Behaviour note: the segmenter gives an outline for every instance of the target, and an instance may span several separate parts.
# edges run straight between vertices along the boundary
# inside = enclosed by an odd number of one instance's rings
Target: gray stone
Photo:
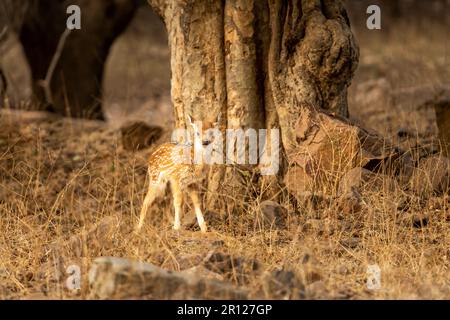
[[[265,227],[270,228],[278,228],[283,226],[285,221],[287,217],[287,209],[282,206],[276,202],[267,200],[260,203],[260,215],[261,219],[260,220]]]
[[[442,194],[448,192],[450,184],[449,182],[450,172],[450,161],[448,158],[441,156],[431,156],[421,161],[418,166],[414,171],[410,180],[410,186],[413,191],[420,196],[428,196],[432,194]]]
[[[354,189],[342,195],[338,200],[338,207],[341,213],[345,214],[343,215],[348,215],[358,213],[362,210],[363,206],[363,201],[361,196],[357,189]]]
[[[256,260],[243,257],[234,257],[228,254],[221,252],[215,251],[211,251],[204,260],[203,265],[205,268],[213,272],[224,276],[229,279],[234,279],[238,281],[238,283],[245,283],[248,278],[255,275],[259,274],[261,270],[261,264]]]
[[[275,270],[270,272],[265,272],[262,279],[263,283],[263,288],[265,296],[270,299],[281,299],[285,300],[292,299],[299,299],[304,297],[305,286],[301,280],[297,277],[293,271],[285,270]]]
[[[248,295],[247,290],[238,288],[224,282],[209,279],[187,272],[184,273],[164,270],[152,264],[113,257],[101,257],[94,260],[89,272],[90,294],[92,298],[109,299],[179,299],[183,300],[196,299],[247,299]]]
[[[362,191],[366,190],[369,191],[387,191],[387,192],[395,190],[397,185],[395,180],[385,175],[375,173],[366,169],[360,167],[356,167],[348,171],[341,179],[339,185],[339,194],[343,195],[348,193],[355,189]]]

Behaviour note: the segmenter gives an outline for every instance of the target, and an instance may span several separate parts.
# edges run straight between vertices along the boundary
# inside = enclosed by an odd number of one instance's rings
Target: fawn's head
[[[220,119],[220,113],[216,121],[209,121],[205,120],[203,121],[199,121],[188,115],[187,118],[189,124],[193,130],[194,134],[194,141],[200,141],[202,146],[207,146],[213,142],[215,136],[214,129],[219,129]]]

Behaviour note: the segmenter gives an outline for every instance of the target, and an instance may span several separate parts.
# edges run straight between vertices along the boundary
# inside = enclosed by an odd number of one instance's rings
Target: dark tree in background
[[[112,43],[126,28],[133,16],[137,6],[137,0],[77,0],[69,1],[41,0],[18,1],[14,0],[0,0],[0,8],[10,9],[8,22],[18,34],[31,70],[33,94],[33,101],[41,109],[51,110],[64,116],[81,117],[95,119],[103,119],[101,104],[101,92],[104,66]],[[65,39],[62,38],[66,28],[66,21],[68,17],[66,10],[69,5],[78,5],[81,9],[81,30],[75,30],[70,32]],[[53,60],[55,63],[51,78],[46,77]],[[61,44],[61,52],[57,53],[58,44]]]

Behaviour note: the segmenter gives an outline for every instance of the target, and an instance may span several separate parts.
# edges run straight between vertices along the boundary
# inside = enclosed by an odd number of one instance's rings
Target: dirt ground
[[[141,21],[154,18],[143,9],[128,30],[114,46],[106,71],[105,96],[106,123],[59,118],[46,114],[2,109],[0,116],[0,299],[27,298],[88,299],[87,269],[94,258],[100,256],[114,256],[149,262],[168,270],[185,270],[202,263],[213,252],[241,261],[228,269],[215,272],[223,280],[249,289],[252,297],[279,298],[299,298],[295,294],[264,290],[263,274],[272,270],[291,270],[302,284],[303,298],[363,299],[450,299],[450,226],[449,195],[419,194],[397,187],[392,190],[382,189],[363,192],[364,208],[357,214],[344,213],[332,200],[299,205],[286,201],[287,216],[283,227],[269,227],[254,222],[260,213],[261,198],[249,199],[246,210],[223,221],[210,214],[205,215],[211,231],[205,236],[189,223],[193,208],[186,203],[185,231],[172,231],[173,208],[169,194],[153,206],[141,235],[134,233],[147,182],[145,160],[154,147],[134,153],[122,149],[119,127],[125,120],[137,119],[164,126],[165,134],[160,142],[168,139],[172,125],[169,58],[163,27],[158,22],[143,28]],[[350,116],[364,126],[377,130],[406,151],[410,151],[415,161],[438,151],[435,111],[423,105],[450,86],[450,43],[447,32],[440,21],[414,24],[400,21],[390,25],[387,31],[370,31],[355,20],[353,25],[361,50],[360,65],[349,92]],[[26,82],[26,69],[11,66],[6,71],[14,80],[14,89],[6,106],[25,105],[30,90],[19,85]],[[81,265],[82,291],[72,292],[66,288],[67,265]],[[101,238],[81,236],[109,216],[118,220]],[[381,271],[381,287],[373,291],[366,286],[369,265],[378,265]],[[13,46],[5,59],[12,64],[20,49]],[[81,240],[69,249],[66,243],[78,235]]]

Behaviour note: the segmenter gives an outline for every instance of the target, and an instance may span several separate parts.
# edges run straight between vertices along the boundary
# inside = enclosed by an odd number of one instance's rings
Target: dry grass
[[[365,209],[356,215],[343,214],[333,202],[324,202],[316,206],[312,204],[297,205],[287,200],[282,204],[289,209],[286,228],[279,229],[264,227],[253,222],[259,213],[260,196],[249,199],[244,206],[249,209],[223,221],[209,217],[211,232],[205,237],[195,227],[178,233],[171,230],[172,207],[170,197],[160,199],[152,209],[143,232],[138,236],[132,232],[136,223],[145,188],[145,156],[148,151],[135,155],[123,152],[116,132],[100,124],[66,120],[33,121],[18,128],[16,116],[3,114],[0,141],[1,152],[0,159],[0,254],[1,298],[33,297],[34,292],[47,292],[52,298],[74,298],[73,294],[66,290],[63,281],[56,281],[47,268],[55,262],[47,249],[53,244],[62,242],[84,230],[89,230],[104,217],[119,215],[120,226],[111,233],[112,241],[103,243],[100,247],[88,245],[81,258],[70,252],[65,252],[64,268],[73,263],[85,266],[97,256],[119,256],[150,262],[170,270],[184,270],[197,264],[214,248],[232,256],[258,260],[264,270],[283,268],[294,271],[307,283],[320,278],[322,288],[317,293],[317,297],[344,298],[449,298],[449,254],[450,242],[449,197],[416,197],[399,189],[394,192],[364,192]],[[242,275],[232,273],[226,276],[227,280],[248,287],[257,295],[262,286],[261,277],[251,272]],[[366,267],[376,262],[382,270],[382,289],[373,291],[366,289]],[[428,224],[422,227],[413,224],[414,217],[420,214],[427,217]],[[76,298],[85,298],[88,290],[83,290]],[[311,261],[305,264],[305,256],[311,256]],[[185,211],[193,211],[187,206]]]
[[[256,258],[264,271],[282,268],[292,270],[307,286],[309,298],[392,299],[450,299],[450,236],[449,196],[415,195],[402,189],[363,192],[364,208],[359,214],[344,214],[332,200],[328,202],[297,204],[287,197],[282,203],[288,210],[286,226],[280,229],[264,227],[255,223],[261,198],[258,193],[241,205],[247,209],[224,221],[209,215],[210,231],[205,237],[194,226],[178,233],[172,230],[172,204],[169,196],[159,199],[149,214],[143,231],[139,236],[133,233],[144,194],[146,181],[145,158],[152,150],[133,154],[125,152],[121,147],[118,131],[101,123],[63,119],[33,118],[34,114],[20,114],[3,111],[0,115],[0,247],[0,299],[44,297],[59,298],[87,298],[89,293],[85,285],[87,265],[97,256],[117,256],[146,261],[171,270],[183,270],[198,264],[212,249],[251,261]],[[448,41],[441,27],[433,28],[433,38],[421,33],[407,33],[404,26],[397,32],[369,39],[367,34],[360,33],[362,50],[361,69],[355,80],[356,84],[381,74],[399,87],[448,84]],[[432,110],[418,112],[411,104],[407,109],[391,109],[397,105],[391,101],[389,105],[375,106],[369,110],[361,110],[352,104],[352,113],[367,125],[378,129],[393,139],[398,128],[406,127],[416,134],[407,141],[398,141],[405,147],[431,143],[436,134]],[[66,273],[56,280],[54,256],[49,248],[91,228],[104,218],[117,215],[120,222],[111,232],[107,240],[99,245],[89,242],[80,255],[65,250],[62,272],[69,263],[82,265],[83,291],[74,294],[65,287]],[[262,280],[255,272],[236,270],[224,276],[227,281],[248,287],[255,295],[261,294]],[[381,267],[381,290],[370,290],[366,288],[367,268],[372,263]],[[129,76],[127,83],[142,83],[142,73]],[[352,87],[350,102],[354,102],[358,87]],[[419,216],[426,217],[427,226],[416,223]],[[193,213],[188,203],[185,210]]]

